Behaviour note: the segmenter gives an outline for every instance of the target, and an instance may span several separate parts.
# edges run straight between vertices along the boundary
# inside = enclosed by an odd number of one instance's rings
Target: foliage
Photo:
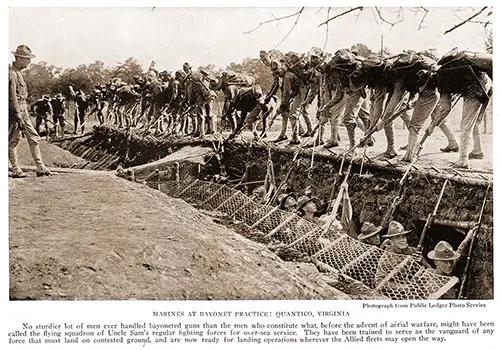
[[[133,77],[137,75],[142,75],[143,71],[142,67],[137,63],[137,60],[130,56],[124,63],[120,63],[110,71],[110,77],[117,77],[129,84],[133,82]]]
[[[31,64],[29,68],[25,72],[24,76],[28,87],[29,95],[29,101],[32,102],[40,97],[45,94],[51,94],[54,89],[56,82],[54,78],[61,72],[61,69],[51,65],[43,61],[36,64]]]
[[[437,50],[433,48],[429,49],[421,51],[421,54],[434,60],[435,61],[439,61],[440,58],[439,58],[437,54]]]
[[[372,50],[365,45],[361,43],[357,43],[350,48],[352,49],[356,49],[358,52],[358,56],[365,57],[365,58],[369,57],[374,54],[375,54]]]

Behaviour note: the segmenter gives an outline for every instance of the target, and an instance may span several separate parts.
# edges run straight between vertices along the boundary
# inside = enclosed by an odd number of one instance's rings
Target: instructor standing
[[[39,146],[40,138],[32,124],[29,115],[27,100],[28,95],[27,86],[25,82],[21,70],[27,68],[32,58],[36,57],[32,53],[30,48],[25,45],[19,45],[16,50],[11,52],[14,54],[15,60],[9,68],[9,159],[12,169],[11,177],[16,178],[22,178],[27,176],[21,169],[19,165],[16,148],[20,142],[21,138],[20,132],[23,131],[28,142],[33,159],[36,165],[36,172],[37,176],[48,176],[52,174],[43,163]]]

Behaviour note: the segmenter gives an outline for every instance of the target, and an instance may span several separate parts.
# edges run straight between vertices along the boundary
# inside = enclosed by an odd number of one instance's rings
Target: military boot
[[[397,156],[398,154],[395,148],[394,139],[394,132],[392,124],[390,124],[386,126],[385,125],[384,130],[386,135],[387,143],[387,147],[386,151],[382,154],[382,159],[391,159]]]
[[[345,123],[345,125],[349,141],[349,144],[350,148],[356,146],[355,136],[355,132],[356,124],[354,123]]]
[[[280,134],[277,139],[274,140],[275,143],[283,141],[287,139],[286,133],[287,129],[288,121],[288,116],[287,116],[283,114],[282,117],[282,125]]]
[[[416,147],[418,138],[418,134],[414,128],[410,128],[409,131],[408,142],[407,146],[406,153],[401,160],[401,161],[406,162],[410,162],[412,161],[415,154],[414,154]]]
[[[292,129],[292,138],[289,143],[291,145],[295,145],[300,144],[300,142],[298,136],[298,129],[300,124],[298,119],[296,118],[291,118],[290,121]]]
[[[471,152],[468,156],[469,159],[483,159],[484,155],[482,151],[480,135],[478,125],[477,123],[474,127],[473,138],[473,148]]]
[[[331,133],[331,138],[325,143],[324,148],[330,148],[339,146],[339,134],[338,130],[339,124],[337,120],[333,121],[330,121]]]
[[[324,130],[324,124],[320,124],[318,127],[318,134],[315,143],[317,145],[321,145],[325,142],[323,140]]]
[[[306,117],[303,117],[306,125],[307,131],[304,133],[300,135],[304,137],[309,137],[313,135],[313,131],[311,122],[309,117],[308,116],[304,116]]]
[[[441,148],[440,151],[448,153],[449,152],[457,152],[459,151],[459,147],[453,134],[447,125],[443,122],[439,127],[443,132],[448,140],[448,144],[445,148]]]
[[[468,136],[461,134],[460,144],[462,147],[459,152],[459,158],[457,162],[452,165],[452,168],[459,168],[468,169],[469,167],[468,154],[467,154],[470,143],[470,137],[466,137]]]

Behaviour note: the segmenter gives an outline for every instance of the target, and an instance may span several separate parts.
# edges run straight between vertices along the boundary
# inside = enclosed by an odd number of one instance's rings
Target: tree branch
[[[449,33],[463,25],[469,22],[474,18],[478,16],[488,8],[487,5],[480,10],[465,20],[451,28],[451,29],[446,30],[443,35],[445,35]]]
[[[429,11],[429,10],[424,7],[419,7],[418,6],[417,11],[421,11],[420,10],[424,11],[424,13],[419,24],[418,29],[419,30],[421,30],[423,27],[424,21]]]
[[[334,17],[328,19],[324,22],[321,23],[317,26],[319,27],[322,25],[328,24],[331,21],[342,16],[354,11],[358,10],[362,11],[363,9],[363,7],[361,6],[359,7],[349,9],[351,10],[344,11],[344,12],[334,16]]]
[[[248,31],[242,33],[245,34],[249,34],[261,27],[263,25],[269,23],[275,22],[275,21],[279,22],[280,20],[290,18],[296,16],[300,16],[302,12],[304,9],[304,7],[303,6],[300,10],[292,14],[280,17],[275,18],[262,22],[254,28]]]
[[[384,18],[384,16],[383,16],[380,8],[378,7],[376,7],[374,8],[378,17],[381,21],[379,24],[386,23],[392,27],[402,22],[404,19],[402,15],[402,9],[401,7],[398,11],[398,16],[399,20],[395,22],[391,22]]]
[[[276,49],[290,34],[296,26],[301,15],[305,7],[303,7],[295,14],[297,15],[296,19],[294,23],[288,32],[283,38],[274,48]]]
[[[326,49],[327,44],[328,40],[329,31],[329,27],[330,26],[326,25],[326,31],[325,40],[323,48],[323,51],[327,50]],[[327,14],[327,22],[328,20],[328,19],[330,15],[330,13],[331,7],[328,7]]]

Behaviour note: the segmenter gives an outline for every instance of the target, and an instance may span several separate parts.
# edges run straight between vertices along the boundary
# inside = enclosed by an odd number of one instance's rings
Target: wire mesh
[[[341,232],[324,229],[317,224],[300,217],[294,213],[284,211],[272,206],[257,203],[240,191],[221,184],[197,180],[193,182],[185,181],[159,183],[159,189],[165,194],[183,199],[202,208],[219,212],[246,224],[252,229],[260,231],[268,238],[281,241],[289,247],[307,254],[326,266],[359,282],[379,295],[398,300],[438,298],[459,282],[457,278],[437,275],[414,260],[412,256],[395,254],[361,242]]]

